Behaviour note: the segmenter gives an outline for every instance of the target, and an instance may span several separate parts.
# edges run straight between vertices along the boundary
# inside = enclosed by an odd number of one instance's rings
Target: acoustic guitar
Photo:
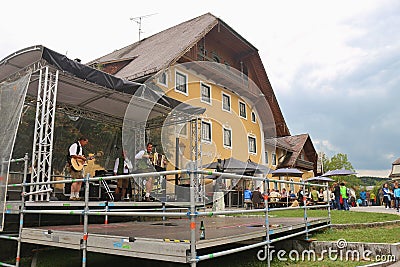
[[[84,160],[76,158],[71,158],[70,160],[71,168],[75,171],[79,172],[80,170],[81,172],[85,165],[86,166],[87,166],[87,162],[88,160],[92,160],[98,157],[104,156],[102,155],[105,154],[101,151],[94,155],[89,157]]]

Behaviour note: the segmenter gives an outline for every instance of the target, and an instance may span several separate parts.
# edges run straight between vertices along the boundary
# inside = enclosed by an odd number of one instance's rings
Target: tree
[[[350,170],[354,172],[355,172],[355,170],[352,165],[348,159],[347,154],[338,153],[330,158],[330,160],[324,153],[322,157],[323,167],[324,173],[331,170],[339,169],[343,169]],[[333,179],[338,182],[342,182],[342,181],[346,182],[347,187],[351,187],[357,191],[358,191],[360,186],[361,186],[360,182],[361,182],[359,178],[358,178],[354,175],[348,175],[346,176],[336,176],[330,177]]]
[[[355,171],[352,165],[349,161],[347,155],[348,154],[345,154],[339,153],[331,157],[331,159],[327,158],[324,154],[323,157],[323,167],[324,173],[330,170],[340,169],[344,169],[348,170]]]

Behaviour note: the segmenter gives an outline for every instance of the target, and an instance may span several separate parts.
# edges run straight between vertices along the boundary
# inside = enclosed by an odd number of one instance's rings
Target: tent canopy
[[[307,179],[307,182],[330,182],[334,181],[334,179],[327,177],[318,176],[316,177],[312,177]]]
[[[322,175],[323,177],[340,176],[345,176],[355,174],[357,173],[351,170],[341,169],[334,169],[336,170],[332,170],[328,171]]]
[[[204,108],[195,107],[185,104],[162,94],[160,89],[158,92],[145,85],[125,80],[80,63],[41,45],[37,45],[20,50],[12,54],[0,61],[0,82],[15,75],[20,74],[28,69],[37,69],[45,65],[49,65],[52,69],[59,70],[59,75],[57,93],[57,104],[67,106],[70,111],[75,111],[81,114],[95,114],[98,116],[111,118],[111,120],[117,120],[121,123],[124,118],[126,110],[131,101],[133,95],[137,96],[132,104],[145,110],[151,107],[151,111],[149,119],[168,113],[172,110],[192,115],[203,114]],[[36,97],[38,88],[38,79],[31,79],[27,94],[32,97]]]
[[[273,177],[282,176],[288,176],[301,177],[303,174],[303,172],[295,168],[281,168],[276,170],[275,170],[271,172],[271,173]]]
[[[202,168],[209,169],[217,169],[219,163],[222,170],[228,172],[241,173],[248,172],[267,173],[271,170],[270,169],[263,165],[261,165],[251,161],[245,162],[232,157],[227,159],[222,159],[220,163],[218,161],[203,165]]]

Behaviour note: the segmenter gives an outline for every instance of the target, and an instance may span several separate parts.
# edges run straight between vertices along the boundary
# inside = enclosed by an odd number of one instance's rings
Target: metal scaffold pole
[[[268,195],[264,194],[265,212],[265,216],[266,234],[266,239],[267,245],[266,243],[267,249],[266,248],[267,257],[267,266],[270,267],[270,235],[269,218],[268,197]],[[269,179],[265,179],[264,182],[264,187],[264,191],[269,192]],[[265,188],[268,189],[266,191]],[[265,184],[267,186],[265,187]]]
[[[194,170],[195,166],[196,163],[192,161],[190,165],[191,165],[189,171],[190,169],[190,249],[191,253],[190,258],[190,263],[192,267],[196,267],[197,261],[196,256],[197,258],[196,247],[196,220],[195,193],[194,187],[195,185],[195,174]]]
[[[305,191],[306,193],[305,188],[306,188],[305,185],[305,181],[303,181],[303,197],[304,213],[304,220],[306,236],[306,240],[310,239],[309,238],[308,222],[307,213],[307,196],[305,196]]]
[[[88,232],[88,228],[89,214],[88,216],[89,208],[89,180],[90,176],[89,172],[86,176],[85,181],[85,198],[84,217],[84,225],[83,223],[84,228],[82,242],[82,267],[86,267],[87,255],[87,248]]]
[[[19,267],[20,262],[21,242],[22,229],[23,227],[24,217],[25,201],[26,186],[24,185],[22,186],[21,203],[20,214],[19,227],[19,231],[17,248],[16,263],[16,267]],[[23,184],[27,183],[26,182],[28,169],[28,163],[29,157],[28,159],[28,154],[25,154],[24,161],[24,163]]]

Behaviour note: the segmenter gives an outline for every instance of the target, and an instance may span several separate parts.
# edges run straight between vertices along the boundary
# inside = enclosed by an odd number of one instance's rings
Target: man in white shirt
[[[88,143],[88,139],[84,137],[80,137],[78,141],[70,145],[68,152],[69,159],[68,164],[69,162],[69,169],[70,175],[72,179],[81,179],[84,177],[84,173],[83,166],[86,162],[86,158],[83,154],[83,147],[87,145]],[[73,182],[71,185],[71,189],[70,200],[80,200],[79,194],[82,184],[82,182]],[[72,162],[73,160],[74,162],[79,167],[83,167],[80,169],[74,169]]]
[[[131,162],[127,156],[127,154],[125,150],[123,150],[121,156],[117,158],[114,165],[114,170],[113,168],[114,175],[119,175],[128,174],[129,172],[132,168],[132,164]],[[120,194],[121,192],[121,199],[124,200],[125,198],[129,199],[130,193],[129,191],[127,194],[127,189],[129,188],[129,184],[130,182],[129,178],[125,178],[123,179],[118,179],[117,189],[116,190],[115,194]]]
[[[150,141],[146,146],[146,150],[142,150],[138,152],[135,156],[136,164],[138,170],[147,171],[147,172],[151,170],[152,166],[151,162],[153,161],[153,155],[152,148],[153,150],[153,145]],[[146,188],[145,201],[151,201],[150,196],[153,186],[153,177],[147,177],[146,185],[145,186]],[[155,171],[154,167],[152,171]]]

